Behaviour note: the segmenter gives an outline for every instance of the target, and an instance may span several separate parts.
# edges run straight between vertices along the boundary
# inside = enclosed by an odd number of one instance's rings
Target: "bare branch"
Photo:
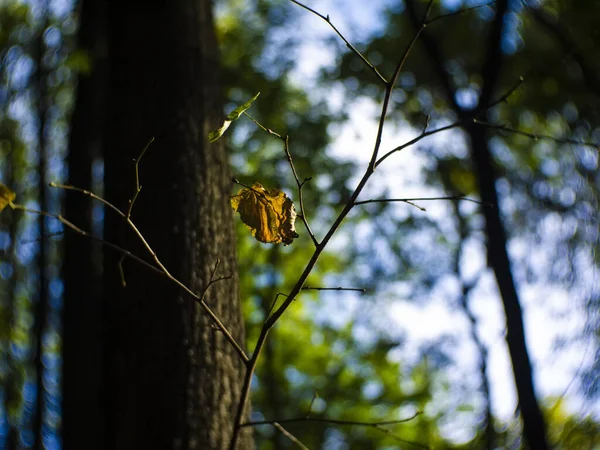
[[[509,98],[521,85],[524,81],[525,81],[523,76],[520,76],[515,84],[505,93],[498,99],[494,101],[489,105],[487,106],[486,110],[488,110],[501,103],[507,103]]]
[[[356,288],[334,287],[313,287],[305,286],[307,287],[302,287],[301,291],[302,290],[308,290],[329,291],[356,291],[365,293],[367,289],[361,288]]]
[[[431,19],[427,23],[428,25],[433,23],[439,20],[447,18],[458,15],[461,15],[469,12],[483,7],[490,6],[490,7],[495,4],[495,0],[486,3],[467,8],[461,9],[451,13],[440,15]]]
[[[411,416],[403,419],[383,421],[371,422],[333,419],[320,417],[300,417],[285,419],[274,420],[254,421],[242,423],[240,427],[254,427],[256,426],[272,424],[276,422],[283,424],[288,423],[294,423],[309,422],[322,423],[345,426],[361,426],[368,427],[387,426],[401,424],[410,422],[423,413],[419,410]]]
[[[376,422],[367,422],[321,418],[313,417],[302,417],[270,421],[270,420],[242,423],[239,427],[254,427],[262,425],[272,425],[276,427],[281,424],[290,423],[301,423],[305,422],[322,423],[343,426],[360,426],[373,428],[383,433],[388,435],[397,441],[415,446],[416,447],[425,449],[429,449],[430,447],[426,445],[412,441],[407,440],[399,436],[395,433],[384,427],[386,426],[402,424],[410,421],[416,418],[422,412],[417,412],[411,417],[404,419]]]
[[[596,143],[567,138],[559,138],[547,135],[537,134],[513,128],[503,124],[495,124],[482,121],[478,119],[473,119],[474,123],[481,125],[488,128],[528,137],[534,140],[546,140],[561,144],[567,144],[578,145],[592,148],[600,151],[600,143]]]
[[[273,425],[276,428],[289,439],[300,448],[304,450],[309,450],[302,442],[291,433],[288,431],[281,425],[277,422],[274,422]]]
[[[303,202],[303,185],[312,178],[307,178],[301,183],[297,174],[295,166],[293,162],[291,154],[289,150],[289,139],[287,135],[284,140],[284,150],[291,168],[292,172],[298,188],[299,200],[300,216],[304,224],[306,229],[309,234],[314,245],[316,248],[318,246],[318,242],[309,225],[306,215],[306,213]]]
[[[126,216],[121,210],[111,203],[103,198],[97,195],[90,191],[73,186],[69,185],[52,182],[50,182],[49,185],[51,187],[78,192],[88,196],[95,200],[99,201],[110,208],[121,217],[125,218]]]
[[[377,154],[381,144],[381,137],[392,92],[398,76],[402,69],[414,44],[426,25],[427,18],[434,0],[430,0],[423,18],[421,27],[412,39],[397,66],[391,81],[386,84],[386,91],[382,106],[377,136],[371,159],[365,173],[352,194],[321,242],[317,245],[313,254],[283,304],[268,317],[261,330],[251,358],[247,365],[248,369],[245,375],[235,419],[235,423],[229,449],[236,450],[242,420],[250,394],[251,382],[261,352],[264,347],[269,331],[292,303],[300,291],[328,243],[352,208],[357,198],[363,190],[375,169],[377,160]],[[290,0],[310,11],[316,13],[295,0]],[[459,125],[457,124],[444,128],[448,129]],[[423,133],[422,137],[433,133]],[[434,132],[443,131],[439,129]],[[328,18],[324,19],[329,22]]]
[[[353,204],[358,205],[373,203],[403,202],[414,206],[423,211],[427,211],[425,209],[411,202],[418,201],[426,201],[445,200],[462,201],[466,201],[486,206],[492,206],[484,202],[470,198],[462,196],[445,196],[443,197],[432,197],[410,198],[371,199],[370,200],[358,201]]]
[[[283,142],[284,151],[291,169],[298,188],[299,216],[304,224],[307,231],[316,248],[318,246],[318,242],[313,232],[312,231],[307,219],[303,201],[303,188],[306,183],[312,179],[312,177],[306,178],[301,182],[298,176],[289,148],[289,138],[287,135],[284,137],[259,123],[255,118],[254,118],[245,112],[243,113],[248,117],[260,128],[264,131],[282,140]],[[257,191],[248,186],[247,186],[235,179],[234,182],[252,190],[256,192]]]
[[[260,123],[253,117],[245,111],[244,111],[243,115],[245,115],[249,118],[260,128],[264,131],[271,135],[283,140],[285,139],[279,134],[268,128],[264,126]]]
[[[318,393],[319,392],[315,391],[311,400],[307,413],[307,418],[312,412],[312,410],[314,403],[318,397]]]
[[[216,282],[227,278],[222,278],[211,280],[205,288],[200,296],[193,292],[184,284],[172,275],[162,263],[154,251],[131,219],[129,214],[131,211],[131,202],[130,204],[129,213],[125,214],[114,205],[103,198],[89,191],[72,186],[55,183],[50,183],[50,186],[67,190],[79,192],[103,203],[114,211],[125,220],[127,224],[133,231],[152,257],[158,268],[146,262],[140,258],[121,248],[116,245],[94,237],[75,226],[61,216],[46,212],[40,211],[28,210],[30,212],[41,214],[56,218],[72,229],[85,236],[91,237],[120,252],[165,276],[191,296],[204,310],[211,318],[217,327],[225,336],[245,363],[249,361],[248,357],[232,335],[208,305],[203,301],[210,286]],[[125,285],[125,279],[123,270],[121,265],[120,269],[121,283]],[[19,209],[27,210],[24,206]],[[139,177],[137,181],[139,184]]]
[[[136,188],[133,197],[129,201],[129,206],[127,214],[127,217],[130,217],[132,212],[133,206],[142,188],[140,184],[139,169],[139,164],[141,160],[148,148],[154,141],[154,137],[152,137],[146,145],[142,151],[140,155],[135,161],[135,168]]]
[[[371,159],[369,163],[369,171],[374,171],[378,164],[377,158],[379,149],[380,148],[382,135],[390,100],[394,87],[401,72],[417,40],[424,30],[426,26],[427,18],[431,10],[433,4],[433,0],[430,0],[427,6],[426,11],[421,21],[421,25],[416,31],[406,48],[394,71],[390,81],[386,85],[385,95],[380,116],[376,140]]]
[[[311,8],[303,4],[296,0],[289,0],[293,3],[301,7],[314,14],[328,23],[339,37],[343,40],[347,47],[361,59],[375,74],[383,84],[388,84],[387,80],[384,78],[374,65],[367,60],[367,58],[362,55],[342,34],[333,24],[330,19],[328,14],[327,16],[323,15]]]
[[[29,208],[19,204],[11,203],[10,205],[12,209],[56,219],[73,231],[83,236],[99,242],[103,245],[116,251],[127,257],[132,259],[158,274],[165,275],[161,270],[127,250],[113,243],[97,237],[86,231],[81,229],[61,215]]]
[[[375,168],[379,166],[383,161],[393,154],[413,145],[418,142],[424,138],[440,132],[449,130],[461,126],[463,122],[459,121],[449,125],[433,130],[429,131],[425,131],[415,138],[389,151],[380,158],[375,164]]]

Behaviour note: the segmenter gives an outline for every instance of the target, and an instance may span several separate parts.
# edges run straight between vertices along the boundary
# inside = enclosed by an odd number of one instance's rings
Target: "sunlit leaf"
[[[232,121],[230,120],[225,120],[223,125],[218,129],[214,130],[210,132],[208,137],[210,142],[214,142],[218,140],[223,135],[230,125]]]
[[[251,189],[244,188],[231,198],[231,204],[234,210],[239,213],[242,221],[250,230],[253,236],[259,241],[265,243],[282,243],[287,246],[292,243],[294,238],[298,237],[295,228],[296,211],[292,200],[282,191],[278,189],[266,189],[259,183],[255,183]]]
[[[225,132],[229,127],[234,120],[238,119],[240,115],[250,108],[253,103],[258,97],[260,94],[260,92],[253,97],[248,101],[235,109],[228,115],[223,124],[220,128],[214,130],[209,133],[209,141],[214,142],[224,135]]]
[[[11,202],[16,198],[16,194],[6,186],[4,184],[0,183],[0,211],[1,211]]]

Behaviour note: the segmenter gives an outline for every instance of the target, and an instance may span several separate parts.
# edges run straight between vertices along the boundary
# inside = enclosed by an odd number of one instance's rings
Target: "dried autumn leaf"
[[[242,221],[250,230],[253,236],[259,241],[265,243],[282,243],[287,246],[292,243],[293,239],[298,237],[295,228],[296,211],[292,200],[282,191],[278,189],[266,189],[259,183],[255,183],[251,189],[245,188],[240,190],[231,200],[232,208],[239,213]]]
[[[0,211],[1,211],[10,203],[16,198],[16,194],[6,186],[4,184],[0,183]]]

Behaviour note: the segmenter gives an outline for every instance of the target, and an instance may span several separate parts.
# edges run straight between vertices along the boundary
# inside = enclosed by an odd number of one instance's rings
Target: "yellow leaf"
[[[16,198],[16,194],[12,191],[6,186],[4,184],[0,183],[0,211],[1,211],[10,203]]]
[[[240,190],[237,195],[231,198],[231,204],[234,210],[239,213],[242,221],[250,230],[253,236],[259,241],[265,243],[282,243],[287,246],[292,243],[293,239],[298,237],[295,228],[296,211],[292,200],[282,191],[278,189],[266,189],[259,183],[255,183],[251,189],[245,188]]]

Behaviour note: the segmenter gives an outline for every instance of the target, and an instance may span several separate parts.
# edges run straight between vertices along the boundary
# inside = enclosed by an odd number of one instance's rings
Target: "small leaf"
[[[238,119],[241,114],[250,108],[254,101],[259,97],[260,93],[259,91],[254,97],[242,105],[233,110],[226,118],[232,121]]]
[[[214,130],[210,132],[208,137],[210,142],[214,142],[218,140],[224,133],[229,127],[232,122],[231,120],[225,120],[223,126],[216,130]]]
[[[223,124],[220,128],[214,130],[209,133],[209,141],[214,142],[224,135],[225,132],[229,127],[233,121],[238,119],[244,112],[250,108],[253,103],[259,96],[261,92],[258,92],[255,96],[245,103],[235,109],[228,115]]]
[[[0,211],[1,211],[16,198],[16,196],[15,192],[11,191],[8,187],[1,183],[0,184]]]
[[[282,191],[278,189],[266,189],[259,183],[255,183],[251,189],[245,188],[240,190],[237,195],[231,198],[232,208],[239,213],[242,221],[250,230],[253,236],[259,241],[265,243],[282,243],[287,246],[292,243],[294,238],[298,237],[295,228],[296,211],[292,200]]]

